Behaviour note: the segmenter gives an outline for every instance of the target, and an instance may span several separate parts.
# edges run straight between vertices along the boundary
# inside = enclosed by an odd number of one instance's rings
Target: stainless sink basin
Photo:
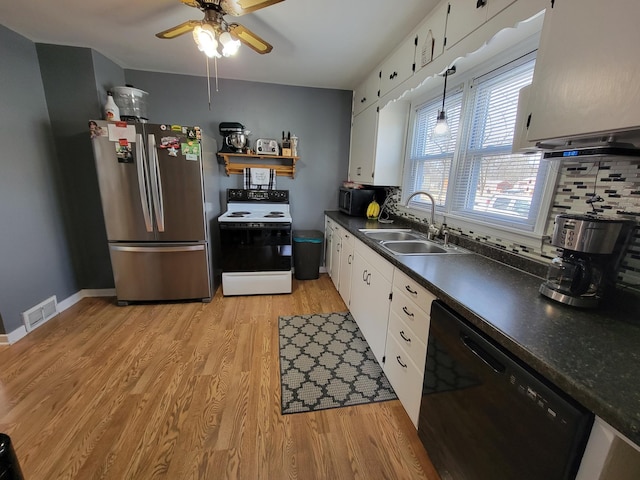
[[[420,233],[409,229],[361,229],[360,231],[369,238],[378,242],[380,246],[389,252],[394,255],[430,255],[464,253],[470,253],[470,252],[455,245],[450,244],[446,246],[440,243],[427,239],[426,235]]]
[[[442,254],[448,253],[448,250],[430,241],[418,240],[408,240],[406,241],[386,241],[381,243],[381,246],[395,254],[406,255]]]
[[[392,231],[380,230],[375,231],[364,231],[364,234],[368,237],[374,240],[381,241],[397,241],[416,240],[420,240],[424,238],[424,237],[417,233],[412,232],[409,230],[396,230]]]

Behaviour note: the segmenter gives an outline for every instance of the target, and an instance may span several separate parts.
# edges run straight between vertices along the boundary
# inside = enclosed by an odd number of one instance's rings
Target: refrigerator
[[[220,212],[215,141],[203,135],[198,127],[166,124],[129,123],[93,120],[89,123],[117,299],[119,305],[142,301],[197,300],[210,301],[214,291],[215,260],[217,255],[210,232],[218,229],[211,227]]]

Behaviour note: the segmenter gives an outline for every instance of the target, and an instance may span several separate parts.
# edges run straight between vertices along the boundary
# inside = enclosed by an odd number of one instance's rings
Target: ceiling
[[[288,0],[240,17],[226,16],[227,20],[242,24],[273,45],[273,52],[262,56],[243,46],[236,57],[218,60],[218,77],[252,81],[324,88],[352,89],[393,50],[432,9],[439,0]],[[190,19],[201,20],[203,13],[176,0],[58,0],[54,1],[30,0],[0,1],[0,23],[34,42],[93,48],[123,68],[203,76],[207,75],[205,57],[198,49],[189,33],[172,40],[157,39],[154,34]]]

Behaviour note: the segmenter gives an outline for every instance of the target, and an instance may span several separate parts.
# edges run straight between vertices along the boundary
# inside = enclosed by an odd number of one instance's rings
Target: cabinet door
[[[469,34],[517,0],[449,0],[449,13],[446,26],[446,48],[449,49]]]
[[[640,17],[640,2],[606,2],[591,0],[557,0],[546,11],[536,63],[529,105],[531,119],[527,138],[534,141],[599,134],[637,128],[640,124],[640,64],[636,50],[640,42],[640,29],[637,24]]]
[[[392,55],[389,59],[384,62],[381,69],[380,88],[380,96],[383,96],[412,76],[414,72],[414,62],[416,43],[416,37],[410,37],[404,41],[396,51]]]
[[[386,341],[390,300],[391,284],[381,273],[370,265],[356,250],[354,254],[353,275],[350,310],[368,344],[377,360],[381,365],[384,354]]]
[[[341,235],[342,231],[341,227],[337,226],[333,227],[332,237],[331,256],[331,273],[330,275],[334,284],[337,290],[339,287],[340,263],[340,253],[341,249],[342,239]]]
[[[362,84],[358,86],[354,92],[354,99],[353,114],[357,115],[365,109],[376,102],[379,96],[380,80],[380,70],[375,70],[369,74],[369,75]]]
[[[365,184],[373,184],[373,168],[374,164],[378,117],[377,104],[374,104],[353,118],[351,145],[349,176],[349,180]]]
[[[331,265],[332,255],[331,255],[333,244],[333,223],[329,219],[325,219],[325,224],[325,268],[330,277],[331,273],[332,263]]]
[[[344,231],[341,242],[340,263],[339,286],[339,292],[345,304],[349,305],[351,294],[351,284],[354,256],[354,251],[353,242],[351,241],[351,234]]]
[[[486,21],[487,15],[487,10],[486,6],[478,6],[477,0],[449,0],[449,6],[448,17],[446,27],[446,48],[448,49],[456,44],[470,33],[478,28]]]
[[[444,2],[437,6],[418,29],[417,40],[414,63],[415,63],[417,72],[443,53],[444,49],[445,31],[447,19],[447,10],[448,4]]]

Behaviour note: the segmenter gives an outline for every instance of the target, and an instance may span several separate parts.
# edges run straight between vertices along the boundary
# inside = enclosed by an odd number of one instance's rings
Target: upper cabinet
[[[381,186],[399,186],[401,181],[402,166],[408,114],[408,104],[404,102],[392,102],[380,110],[377,105],[373,105],[353,117],[349,171],[349,180],[363,184]]]
[[[448,5],[448,17],[446,25],[446,49],[450,48],[517,0],[449,0]]]
[[[384,95],[409,78],[414,73],[414,61],[417,37],[411,37],[406,39],[394,53],[383,64],[381,69],[380,88],[380,97]]]
[[[420,70],[442,54],[444,50],[445,34],[447,18],[448,4],[442,1],[431,13],[418,28],[414,64],[415,62],[415,72],[421,71]]]
[[[605,2],[598,0],[557,0],[549,2],[545,17],[533,80],[528,111],[530,115],[527,139],[535,141],[565,138],[595,136],[612,132],[638,129],[640,125],[640,65],[637,48],[640,43],[640,29],[637,24],[640,17],[640,2],[619,0]]]
[[[373,104],[377,101],[380,93],[379,91],[380,87],[380,70],[376,70],[370,74],[360,86],[358,86],[354,92],[354,101],[353,114],[357,115]]]

